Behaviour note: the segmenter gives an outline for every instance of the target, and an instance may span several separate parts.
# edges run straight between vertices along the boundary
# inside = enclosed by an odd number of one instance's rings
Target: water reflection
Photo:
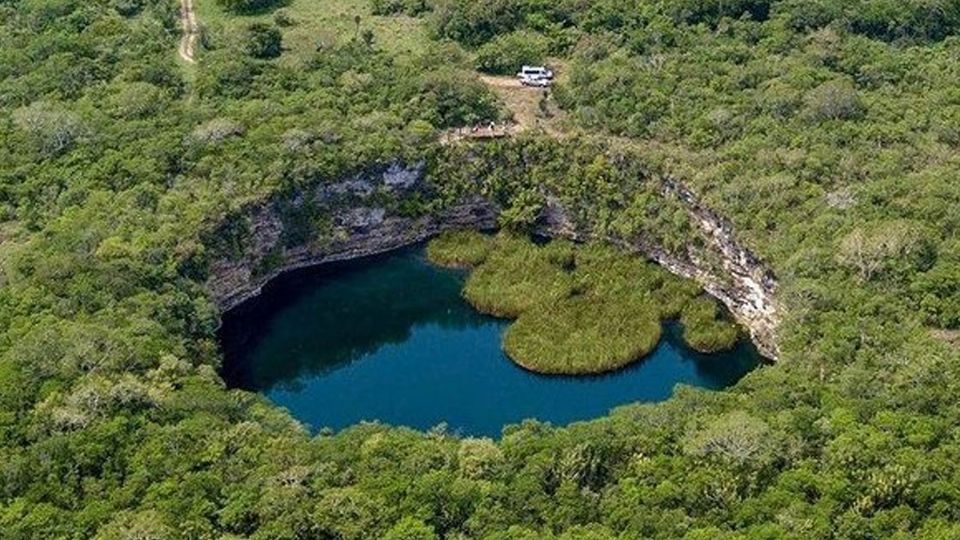
[[[249,390],[267,391],[277,386],[294,390],[302,378],[320,376],[334,371],[358,359],[375,353],[386,345],[402,343],[409,340],[413,326],[429,324],[456,331],[488,323],[459,299],[464,272],[436,268],[429,264],[418,250],[406,250],[399,253],[309,269],[285,275],[271,283],[256,300],[227,315],[221,333],[227,359],[224,376],[233,386]]]
[[[373,259],[285,275],[267,287],[260,299],[226,316],[221,336],[226,357],[223,374],[230,386],[262,392],[310,426],[341,428],[365,419],[425,429],[442,422],[466,433],[496,436],[504,425],[532,417],[558,424],[603,415],[612,407],[634,401],[655,401],[667,398],[679,382],[718,390],[735,382],[758,364],[759,355],[748,342],[724,354],[703,355],[683,345],[678,325],[668,325],[658,348],[647,358],[619,372],[595,377],[541,376],[524,371],[504,357],[499,342],[507,323],[477,313],[459,298],[465,273],[434,267],[426,262],[420,250],[409,250]]]

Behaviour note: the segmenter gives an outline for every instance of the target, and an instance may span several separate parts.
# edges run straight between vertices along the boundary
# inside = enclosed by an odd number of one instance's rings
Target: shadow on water
[[[688,347],[682,337],[682,326],[677,322],[668,322],[665,326],[662,340],[658,347],[668,347],[685,362],[694,366],[698,380],[705,382],[701,386],[712,389],[722,389],[738,381],[745,374],[761,364],[764,360],[755,347],[748,339],[742,339],[732,350],[715,353],[701,353]]]
[[[260,296],[225,315],[220,334],[226,360],[223,375],[231,386],[248,390],[267,391],[277,386],[292,390],[298,387],[300,378],[322,376],[378,351],[385,346],[406,342],[415,326],[431,323],[450,330],[482,326],[488,317],[478,316],[459,297],[466,272],[434,267],[427,262],[420,249],[410,248],[398,252],[289,272],[269,283]]]
[[[226,315],[220,336],[225,356],[223,375],[229,386],[262,393],[310,426],[339,429],[367,419],[425,429],[442,422],[469,434],[497,436],[503,426],[529,417],[560,424],[601,416],[616,406],[636,401],[666,400],[678,382],[717,390],[732,385],[761,361],[753,345],[745,341],[729,352],[705,355],[689,349],[682,341],[680,324],[669,323],[656,350],[644,360],[615,373],[588,377],[539,376],[519,368],[500,351],[500,340],[508,322],[477,313],[459,297],[466,273],[432,266],[426,260],[420,247],[357,261],[327,265],[285,274],[268,285],[261,296]]]

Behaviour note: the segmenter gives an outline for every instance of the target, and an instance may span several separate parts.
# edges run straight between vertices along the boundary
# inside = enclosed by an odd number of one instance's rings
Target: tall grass
[[[571,295],[574,290],[574,278],[563,265],[563,258],[557,256],[557,249],[537,246],[527,239],[501,233],[496,238],[492,249],[485,261],[473,271],[467,280],[463,293],[468,302],[481,312],[501,317],[515,318],[540,303],[556,302]]]
[[[460,230],[442,234],[427,245],[426,253],[429,260],[439,266],[455,268],[474,268],[485,261],[493,246],[494,241],[493,237],[471,230]]]
[[[621,299],[599,297],[593,294],[580,294],[552,303],[544,303],[524,313],[509,327],[504,336],[503,348],[509,357],[524,368],[541,373],[556,374],[586,374],[610,371],[624,367],[649,353],[656,347],[661,335],[661,326],[657,308],[647,300],[636,295]]]
[[[494,237],[463,231],[442,235],[429,244],[427,251],[429,259],[441,265],[474,268],[465,285],[463,295],[479,311],[497,316],[517,319],[505,332],[503,347],[508,356],[521,366],[532,371],[551,374],[590,374],[616,370],[642,358],[656,347],[661,335],[661,321],[679,316],[684,327],[684,338],[692,348],[706,353],[733,347],[739,334],[736,326],[721,318],[716,301],[704,295],[696,283],[672,275],[660,267],[605,244],[574,245],[566,241],[553,241],[539,247],[527,238],[501,233]]]
[[[731,349],[737,342],[740,336],[739,328],[732,322],[721,317],[717,300],[707,296],[701,296],[687,302],[682,311],[680,319],[683,329],[683,339],[692,348],[700,352],[708,353]]]

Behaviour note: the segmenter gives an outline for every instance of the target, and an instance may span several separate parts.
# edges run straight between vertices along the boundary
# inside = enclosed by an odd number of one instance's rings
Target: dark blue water
[[[665,400],[678,382],[717,390],[732,384],[757,365],[760,357],[748,342],[728,353],[705,355],[690,350],[681,342],[678,325],[668,325],[658,348],[644,360],[616,373],[591,377],[560,377],[535,375],[516,366],[500,350],[501,335],[509,322],[481,315],[459,298],[465,273],[431,266],[419,250],[408,250],[375,259],[288,274],[270,284],[259,299],[227,315],[221,335],[226,356],[223,374],[230,386],[261,392],[315,430],[324,427],[338,429],[369,419],[426,430],[443,422],[452,430],[471,435],[498,436],[504,426],[530,417],[559,424],[602,416],[613,407],[632,402]]]

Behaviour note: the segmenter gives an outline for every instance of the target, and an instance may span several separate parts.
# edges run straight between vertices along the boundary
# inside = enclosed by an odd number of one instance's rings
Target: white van
[[[531,66],[523,65],[517,76],[522,84],[530,86],[550,86],[554,75],[552,71],[544,66]]]

